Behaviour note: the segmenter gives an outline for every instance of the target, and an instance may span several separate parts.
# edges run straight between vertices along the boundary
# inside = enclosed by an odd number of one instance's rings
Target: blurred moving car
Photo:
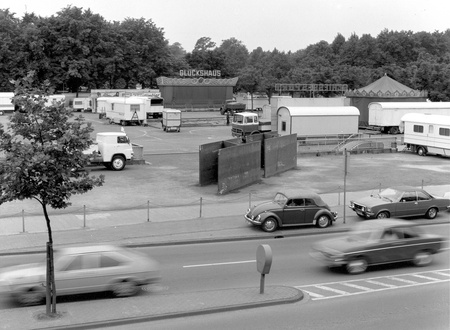
[[[422,189],[408,186],[400,186],[398,187],[393,187],[382,190],[379,194],[367,197],[357,200],[350,201],[349,207],[356,212],[358,216],[368,219],[375,218],[405,217],[418,216],[424,216],[430,219],[434,219],[437,215],[439,211],[450,210],[450,198],[434,196]]]
[[[329,206],[324,202],[318,194],[311,192],[302,192],[291,196],[278,192],[272,201],[259,204],[249,209],[244,216],[247,222],[256,226],[260,226],[265,232],[273,232],[279,227],[283,227],[305,225],[315,225],[321,228],[325,228],[331,225],[337,219],[337,212],[331,211]]]
[[[160,266],[156,261],[141,253],[117,246],[105,245],[99,246],[70,247],[55,251],[54,262],[56,292],[57,296],[75,294],[110,291],[117,297],[131,296],[138,292],[140,286],[155,282],[160,279]],[[9,286],[11,295],[19,304],[28,306],[38,304],[44,301],[46,291],[45,287],[46,279],[46,262],[36,264],[31,264],[6,268],[0,275],[0,281]]]
[[[344,266],[349,274],[356,274],[364,272],[369,266],[374,265],[410,261],[417,266],[426,266],[432,262],[432,255],[440,251],[443,246],[444,239],[438,236],[424,233],[418,226],[408,221],[393,219],[385,219],[377,221],[363,222],[358,224],[344,237],[329,239],[316,243],[312,248],[311,256],[316,259],[324,263],[329,267],[337,267]]]

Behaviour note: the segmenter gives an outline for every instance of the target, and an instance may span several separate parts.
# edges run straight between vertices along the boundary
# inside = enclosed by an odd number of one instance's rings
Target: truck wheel
[[[424,156],[426,155],[426,151],[425,148],[421,147],[420,146],[417,150],[417,154],[420,156]]]
[[[124,157],[120,156],[114,156],[111,162],[111,169],[116,171],[120,171],[124,169],[125,167],[125,161]]]

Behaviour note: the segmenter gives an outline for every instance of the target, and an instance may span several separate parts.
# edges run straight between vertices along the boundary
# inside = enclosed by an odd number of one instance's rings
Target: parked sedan
[[[329,207],[321,198],[318,194],[311,192],[304,192],[289,196],[283,193],[278,192],[272,201],[263,203],[250,208],[244,216],[247,222],[256,226],[260,226],[265,232],[273,232],[279,227],[284,227],[304,225],[315,225],[321,228],[324,228],[332,224],[337,218],[337,212],[331,211]]]
[[[379,194],[373,195],[357,200],[350,201],[349,207],[356,212],[358,216],[368,219],[373,218],[407,217],[416,216],[424,216],[430,219],[434,219],[437,215],[439,211],[450,210],[450,199],[448,198],[434,196],[422,189],[408,186],[400,186],[384,189]]]
[[[394,219],[382,219],[384,220],[359,223],[348,235],[340,238],[329,239],[316,243],[312,248],[311,256],[330,267],[335,267],[344,266],[349,274],[355,274],[362,273],[371,265],[410,261],[417,266],[426,266],[432,262],[432,255],[440,251],[443,246],[444,239],[438,236],[425,233],[412,223],[407,221]]]
[[[109,291],[119,297],[135,295],[138,291],[140,286],[155,282],[160,279],[160,268],[157,262],[145,255],[129,249],[109,245],[107,246],[90,246],[66,248],[55,252],[54,263],[56,292],[58,296],[63,295]],[[32,264],[11,267],[3,271],[0,275],[0,283],[8,286],[14,299],[21,305],[33,305],[41,303],[45,298],[46,264],[44,263]]]

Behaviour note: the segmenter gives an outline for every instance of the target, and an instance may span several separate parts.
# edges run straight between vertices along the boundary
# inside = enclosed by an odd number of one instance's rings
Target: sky
[[[8,4],[0,1],[0,9],[8,9],[18,18],[22,18],[25,12],[32,13],[44,17],[55,15],[62,9],[71,6],[87,9],[109,21],[122,21],[126,18],[131,18],[151,20],[157,27],[163,29],[165,38],[172,44],[178,41],[186,52],[192,52],[198,39],[208,37],[219,47],[223,40],[234,38],[242,42],[250,52],[259,47],[266,51],[278,50],[284,52],[300,50],[324,40],[330,44],[340,32],[347,40],[353,33],[360,37],[366,33],[375,38],[385,29],[390,31],[435,32],[444,32],[450,28],[449,11],[450,13],[450,0],[273,0],[127,0],[123,1],[105,0],[13,0]]]

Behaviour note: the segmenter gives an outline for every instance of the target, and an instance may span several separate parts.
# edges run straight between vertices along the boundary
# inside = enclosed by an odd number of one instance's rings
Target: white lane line
[[[340,284],[342,285],[354,288],[365,291],[374,291],[373,289],[358,285],[350,283],[346,283],[344,282]]]
[[[435,281],[436,281],[440,280],[432,277],[422,275],[414,274],[416,275],[412,275],[412,276],[425,279]]]
[[[189,268],[200,267],[217,266],[230,265],[235,264],[254,263],[257,261],[255,260],[249,260],[245,261],[228,262],[218,263],[201,264],[193,265],[186,265],[182,267],[184,268]]]
[[[328,287],[324,286],[314,286],[317,288],[324,290],[329,291],[340,294],[341,295],[347,295],[351,293],[344,291]]]

